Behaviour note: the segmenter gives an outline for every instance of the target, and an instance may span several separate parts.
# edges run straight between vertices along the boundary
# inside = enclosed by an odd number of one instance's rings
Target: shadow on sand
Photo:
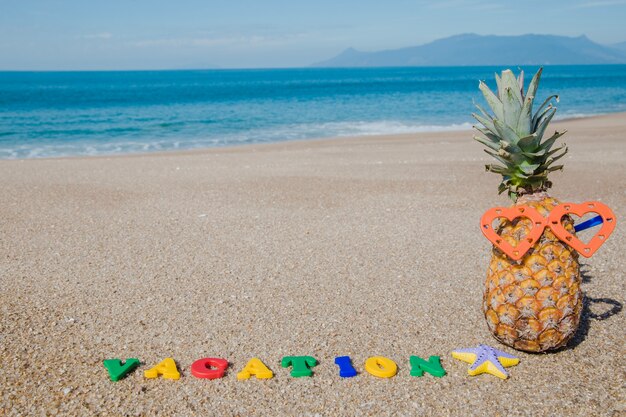
[[[619,301],[609,298],[593,298],[585,295],[583,299],[583,309],[579,326],[575,335],[564,348],[567,349],[575,348],[584,341],[589,331],[592,320],[597,321],[602,321],[620,313],[624,307]],[[591,282],[591,277],[589,274],[588,269],[585,265],[581,265],[581,272],[582,282],[587,283]],[[605,305],[607,308],[601,313],[596,313],[592,311],[591,306],[595,304],[600,305]]]

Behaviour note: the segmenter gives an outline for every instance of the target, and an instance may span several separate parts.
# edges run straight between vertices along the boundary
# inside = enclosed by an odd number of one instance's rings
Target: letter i
[[[335,363],[339,368],[339,376],[343,378],[348,378],[356,376],[358,372],[354,368],[352,364],[351,358],[348,356],[341,356],[335,358]]]

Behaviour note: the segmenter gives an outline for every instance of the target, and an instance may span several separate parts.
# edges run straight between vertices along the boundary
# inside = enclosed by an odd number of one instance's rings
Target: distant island
[[[372,52],[365,52],[349,48],[333,58],[311,65],[315,67],[372,67],[395,66],[469,66],[492,65],[573,65],[596,64],[626,64],[626,42],[606,46],[594,42],[584,35],[576,37],[531,34],[516,36],[504,36],[469,34],[461,34],[438,40],[422,45],[397,49]]]

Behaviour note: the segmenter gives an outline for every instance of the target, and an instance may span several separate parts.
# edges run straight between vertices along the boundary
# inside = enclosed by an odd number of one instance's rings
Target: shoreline
[[[57,160],[78,159],[82,158],[91,159],[125,157],[137,157],[153,155],[183,155],[216,151],[221,151],[230,152],[236,149],[242,149],[258,147],[291,146],[295,144],[310,143],[314,144],[318,143],[362,140],[367,139],[394,138],[398,139],[415,137],[418,138],[433,135],[439,136],[447,133],[466,132],[476,132],[472,127],[465,129],[448,129],[407,133],[401,133],[362,135],[294,139],[260,143],[231,144],[220,146],[192,148],[188,149],[166,150],[143,152],[117,153],[93,155],[69,155],[61,156],[6,159],[0,159],[0,163],[4,161],[52,160]],[[614,116],[626,115],[626,111],[622,112],[604,113],[594,115],[587,115],[579,117],[568,117],[556,120],[551,123],[549,128],[571,122],[607,118]]]

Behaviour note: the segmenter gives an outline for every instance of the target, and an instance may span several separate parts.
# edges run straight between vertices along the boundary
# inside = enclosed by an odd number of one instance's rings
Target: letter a
[[[429,360],[426,361],[420,357],[416,356],[411,356],[410,359],[411,368],[410,375],[420,377],[426,372],[434,376],[440,378],[447,374],[441,365],[439,356],[430,356]]]
[[[170,379],[177,380],[180,378],[180,374],[177,368],[175,361],[171,358],[165,358],[162,362],[150,369],[144,372],[144,377],[152,379],[153,378],[158,378],[159,375],[162,375],[166,379]]]
[[[246,365],[242,371],[237,374],[237,379],[240,380],[248,379],[253,375],[260,379],[269,379],[273,377],[273,373],[260,359],[256,358],[252,358]]]

